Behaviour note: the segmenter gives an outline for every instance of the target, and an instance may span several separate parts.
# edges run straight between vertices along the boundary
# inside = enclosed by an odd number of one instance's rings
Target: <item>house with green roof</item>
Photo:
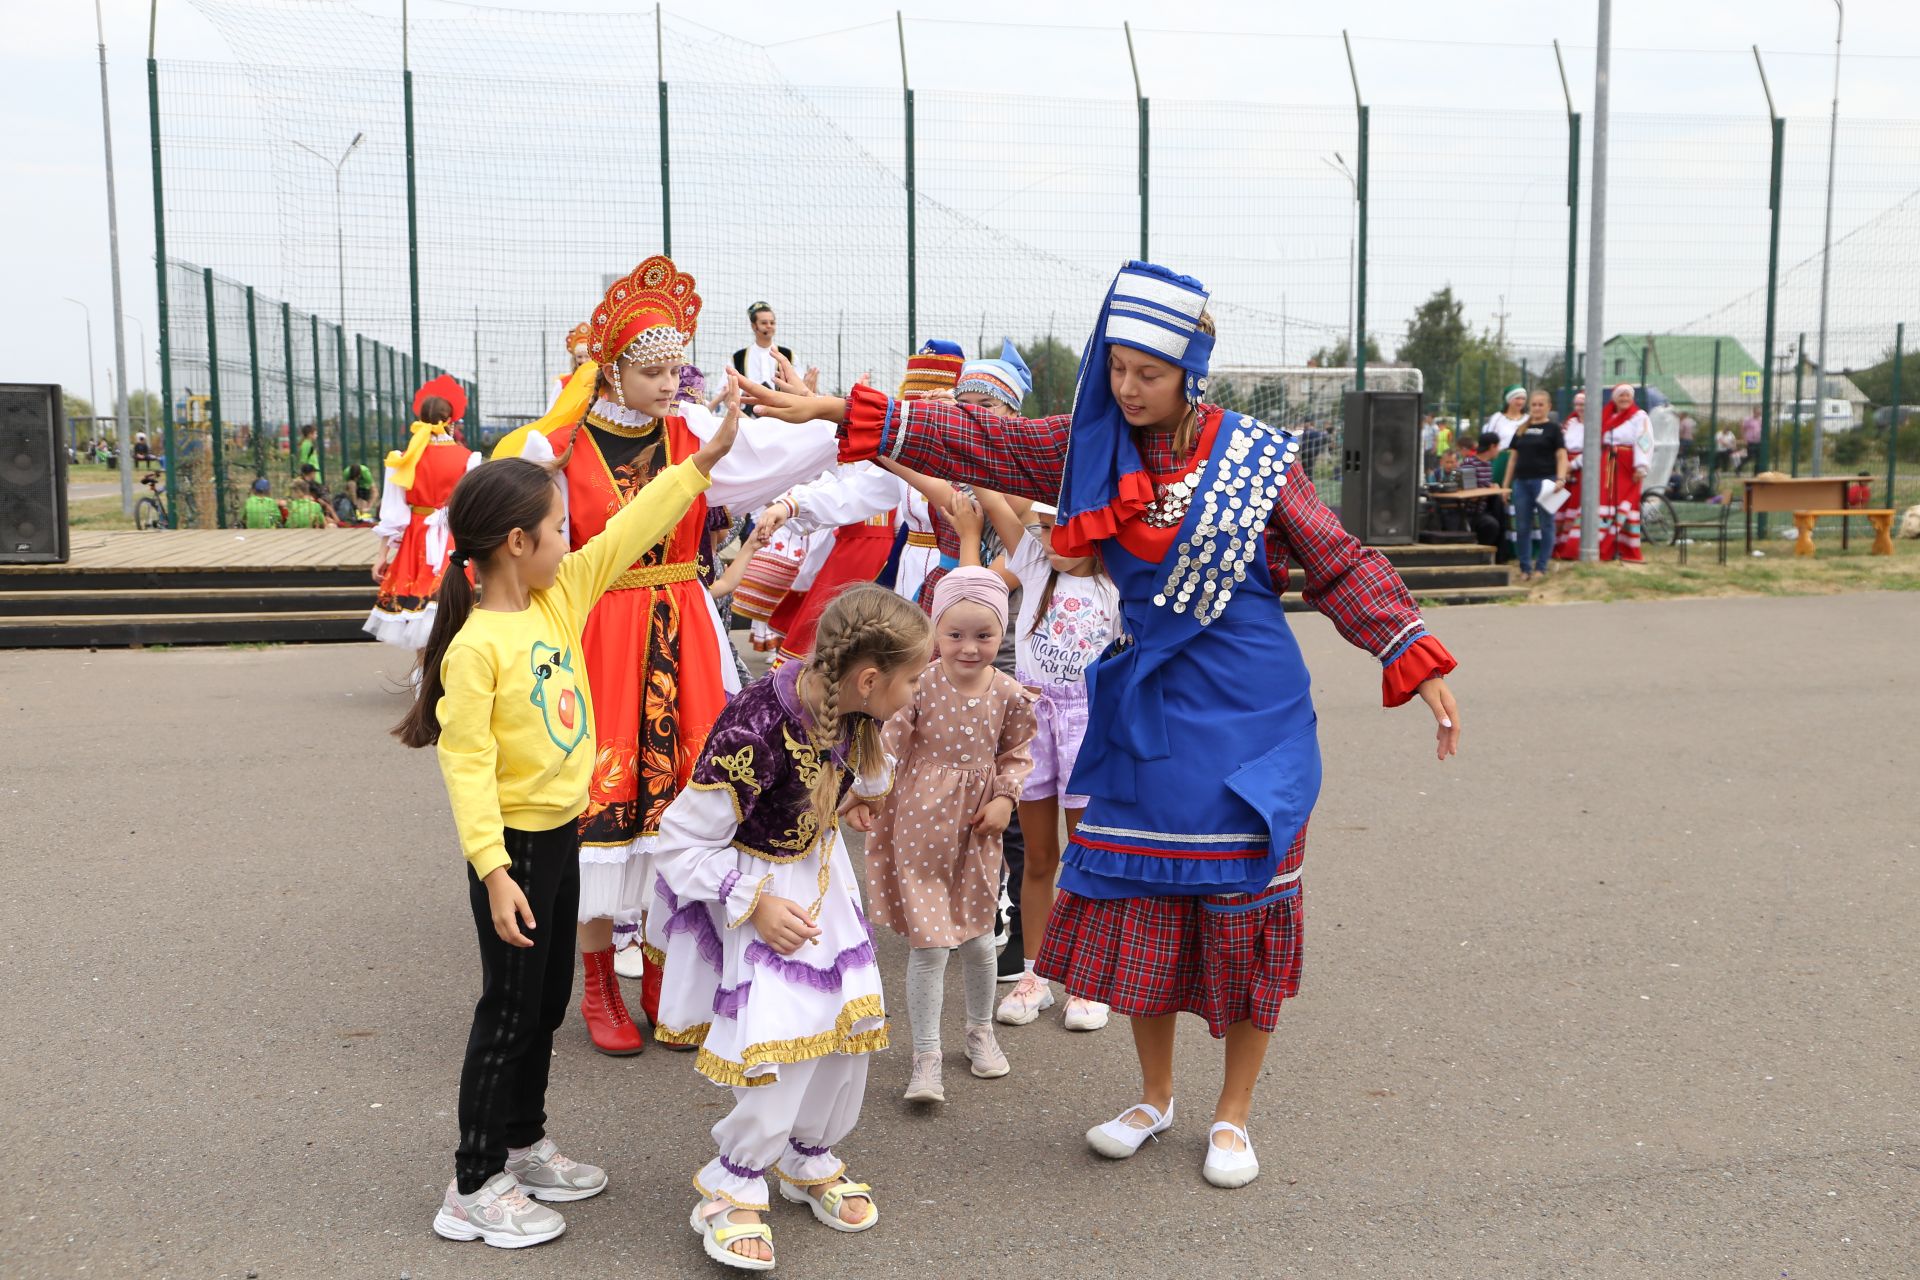
[[[1718,403],[1722,417],[1743,416],[1750,409],[1757,410],[1762,396],[1757,376],[1749,383],[1744,375],[1761,373],[1762,365],[1735,337],[1727,335],[1622,333],[1609,338],[1604,347],[1604,380],[1610,384],[1622,381],[1639,382],[1643,350],[1646,358],[1646,382],[1664,394],[1677,407],[1704,421],[1715,403],[1714,360],[1716,342],[1720,348]],[[1867,399],[1859,388],[1837,371],[1828,372],[1829,395],[1854,402],[1857,418]],[[1793,380],[1790,368],[1783,376],[1776,370],[1776,406],[1793,398]],[[1814,396],[1810,363],[1803,393],[1807,398]]]

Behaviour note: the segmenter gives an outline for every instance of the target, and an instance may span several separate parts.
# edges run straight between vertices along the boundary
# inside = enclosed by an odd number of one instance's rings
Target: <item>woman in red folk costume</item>
[[[653,859],[660,815],[683,787],[719,712],[740,682],[714,602],[699,577],[698,561],[711,506],[757,507],[799,481],[813,478],[835,462],[832,426],[744,421],[730,464],[716,467],[713,484],[668,537],[622,575],[594,608],[583,633],[584,661],[595,710],[596,754],[582,826],[578,938],[586,970],[581,1011],[596,1049],[612,1054],[639,1053],[644,1043],[621,998],[613,965],[613,925],[644,921],[654,885]],[[547,417],[503,439],[494,454],[560,462],[571,547],[581,548],[658,473],[692,455],[720,424],[704,405],[680,401],[680,375],[702,306],[694,280],[657,255],[611,286],[589,321],[589,354]],[[649,938],[641,1004],[651,1020],[657,1011],[664,936]]]
[[[1554,534],[1553,559],[1565,561],[1578,561],[1580,557],[1580,531],[1583,473],[1582,457],[1585,438],[1584,418],[1586,398],[1584,391],[1575,394],[1572,407],[1563,424],[1563,431],[1569,462],[1566,500],[1554,516]]]
[[[1599,559],[1642,563],[1641,499],[1643,483],[1651,465],[1653,448],[1651,423],[1647,413],[1636,404],[1633,384],[1623,383],[1615,387],[1603,413],[1603,446],[1597,475],[1600,491]]]
[[[482,458],[458,442],[450,431],[450,424],[464,415],[467,397],[455,379],[442,375],[419,388],[414,399],[415,420],[406,450],[390,452],[385,461],[385,480],[376,530],[383,546],[372,572],[381,589],[363,629],[379,640],[415,651],[423,648],[434,619],[435,599],[451,548],[446,511],[455,483]]]

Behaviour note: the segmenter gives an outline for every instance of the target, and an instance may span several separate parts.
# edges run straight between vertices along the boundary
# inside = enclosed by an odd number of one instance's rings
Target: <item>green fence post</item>
[[[669,92],[664,76],[664,48],[661,24],[661,6],[656,4],[656,53],[660,181],[663,254],[672,255],[671,226]]]
[[[1568,185],[1569,233],[1566,278],[1565,330],[1561,387],[1561,411],[1563,419],[1570,413],[1575,393],[1575,329],[1579,215],[1579,167],[1581,132],[1581,115],[1569,110]]]
[[[1887,446],[1887,474],[1885,507],[1895,508],[1895,494],[1897,450],[1901,427],[1902,381],[1902,367],[1904,336],[1904,322],[1897,324],[1894,351],[1891,393],[1892,399]]]
[[[296,381],[293,346],[291,334],[291,305],[284,301],[280,304],[282,320],[287,421],[286,430],[290,474],[297,475],[297,440],[298,434],[296,392]]]
[[[339,440],[338,448],[341,466],[335,476],[336,482],[343,477],[350,458],[350,437],[348,425],[348,387],[347,368],[343,326],[336,324],[334,328],[337,370],[337,433]]]
[[[366,411],[365,360],[365,337],[357,333],[355,339],[356,407],[356,430],[360,462],[363,466],[368,462],[370,451],[368,447]]]
[[[1716,339],[1714,349],[1710,419],[1706,444],[1710,454],[1709,473],[1710,491],[1717,492],[1717,482],[1718,450],[1716,442],[1718,423],[1718,408],[1721,372],[1722,340]]]
[[[915,132],[915,98],[910,85],[904,38],[904,22],[900,11],[896,9],[896,22],[901,63],[904,105],[904,148],[906,199],[906,249],[908,354],[917,350],[917,296]]]
[[[1139,213],[1140,241],[1139,258],[1144,261],[1149,260],[1149,199],[1150,131],[1149,103],[1142,89],[1129,21],[1123,21],[1131,71],[1136,91],[1137,119],[1137,187],[1140,206]]]
[[[313,363],[314,397],[315,463],[318,475],[324,482],[324,407],[319,324],[316,314],[310,314],[310,328]],[[296,455],[294,474],[298,475],[299,461]]]
[[[1795,391],[1795,401],[1792,413],[1793,418],[1791,442],[1792,451],[1791,466],[1791,475],[1798,478],[1801,428],[1804,416],[1803,389],[1805,334],[1801,332],[1796,346]]]
[[[259,350],[256,322],[256,304],[254,287],[250,285],[246,287],[246,300],[251,380],[251,421],[249,432],[257,475],[263,476],[267,469],[266,456],[266,437],[262,428],[263,410],[262,406]]]
[[[1357,187],[1358,213],[1355,296],[1355,335],[1353,340],[1357,349],[1352,354],[1355,366],[1355,390],[1366,390],[1366,359],[1367,339],[1366,316],[1369,208],[1369,158],[1370,108],[1362,104],[1358,110],[1359,123]]]
[[[421,333],[415,149],[413,81],[410,67],[405,67],[405,38],[403,21],[403,82],[409,278],[413,380],[418,383],[419,355],[421,348]]]
[[[387,408],[384,400],[383,359],[383,347],[376,340],[372,345],[372,365],[374,381],[374,396],[375,432],[382,452],[392,447],[389,441]]]
[[[226,528],[226,476],[224,450],[224,431],[218,373],[217,330],[213,273],[210,268],[202,268],[207,326],[209,393],[210,436],[215,493],[214,504],[216,527]]]
[[[1770,225],[1762,389],[1760,456],[1755,474],[1772,468],[1771,452],[1774,435],[1774,398],[1775,384],[1774,355],[1776,336],[1777,291],[1783,167],[1784,119],[1771,114],[1771,158],[1769,188]],[[1759,515],[1759,534],[1764,539],[1767,534],[1767,515]]]
[[[1639,385],[1641,389],[1639,399],[1643,401],[1641,408],[1650,408],[1650,398],[1647,394],[1647,380],[1650,352],[1650,344],[1643,343],[1639,366]]]
[[[177,450],[172,386],[168,265],[166,247],[157,63],[153,55],[152,31],[147,62],[151,160],[154,210],[158,337],[158,357],[160,370],[165,478],[169,521],[177,525],[180,513],[178,489],[179,457]]]

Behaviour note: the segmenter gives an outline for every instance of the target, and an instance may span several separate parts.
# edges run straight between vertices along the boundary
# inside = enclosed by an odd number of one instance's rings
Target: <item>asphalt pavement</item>
[[[828,1278],[1232,1276],[1343,1277],[1910,1277],[1920,1272],[1920,935],[1914,595],[1436,610],[1430,623],[1461,659],[1462,757],[1436,765],[1424,709],[1381,710],[1376,666],[1317,617],[1293,617],[1314,674],[1327,779],[1309,841],[1305,989],[1282,1017],[1252,1118],[1263,1176],[1237,1193],[1211,1189],[1198,1176],[1220,1054],[1196,1019],[1182,1025],[1178,1125],[1124,1165],[1092,1156],[1080,1135],[1131,1102],[1135,1068],[1125,1027],[1075,1035],[1050,1017],[1001,1034],[1014,1073],[976,1082],[960,1059],[957,973],[948,1000],[948,1103],[929,1116],[904,1105],[907,1026],[875,1064],[863,1121],[842,1150],[885,1214],[872,1234],[839,1237],[789,1206],[775,1210],[780,1274]],[[569,1207],[563,1239],[519,1254],[438,1240],[428,1226],[450,1172],[457,1070],[479,978],[460,862],[432,753],[405,751],[384,734],[405,704],[401,655],[363,646],[0,654],[0,857],[7,994],[0,1016],[0,1113],[16,1190],[0,1222],[0,1277],[666,1277],[719,1275],[686,1225],[693,1174],[730,1099],[664,1050],[617,1061],[594,1054],[574,1016],[557,1043],[548,1115],[565,1150],[609,1167],[610,1191]],[[882,934],[889,1002],[899,1009],[905,950]]]

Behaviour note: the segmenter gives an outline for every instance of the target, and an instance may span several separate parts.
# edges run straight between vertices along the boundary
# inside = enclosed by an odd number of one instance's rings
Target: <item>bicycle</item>
[[[155,470],[145,473],[139,483],[150,491],[136,502],[134,512],[134,528],[141,531],[179,527],[194,527],[197,523],[197,505],[190,487],[179,495],[185,519],[184,524],[176,526],[168,512],[161,494],[162,471]]]

